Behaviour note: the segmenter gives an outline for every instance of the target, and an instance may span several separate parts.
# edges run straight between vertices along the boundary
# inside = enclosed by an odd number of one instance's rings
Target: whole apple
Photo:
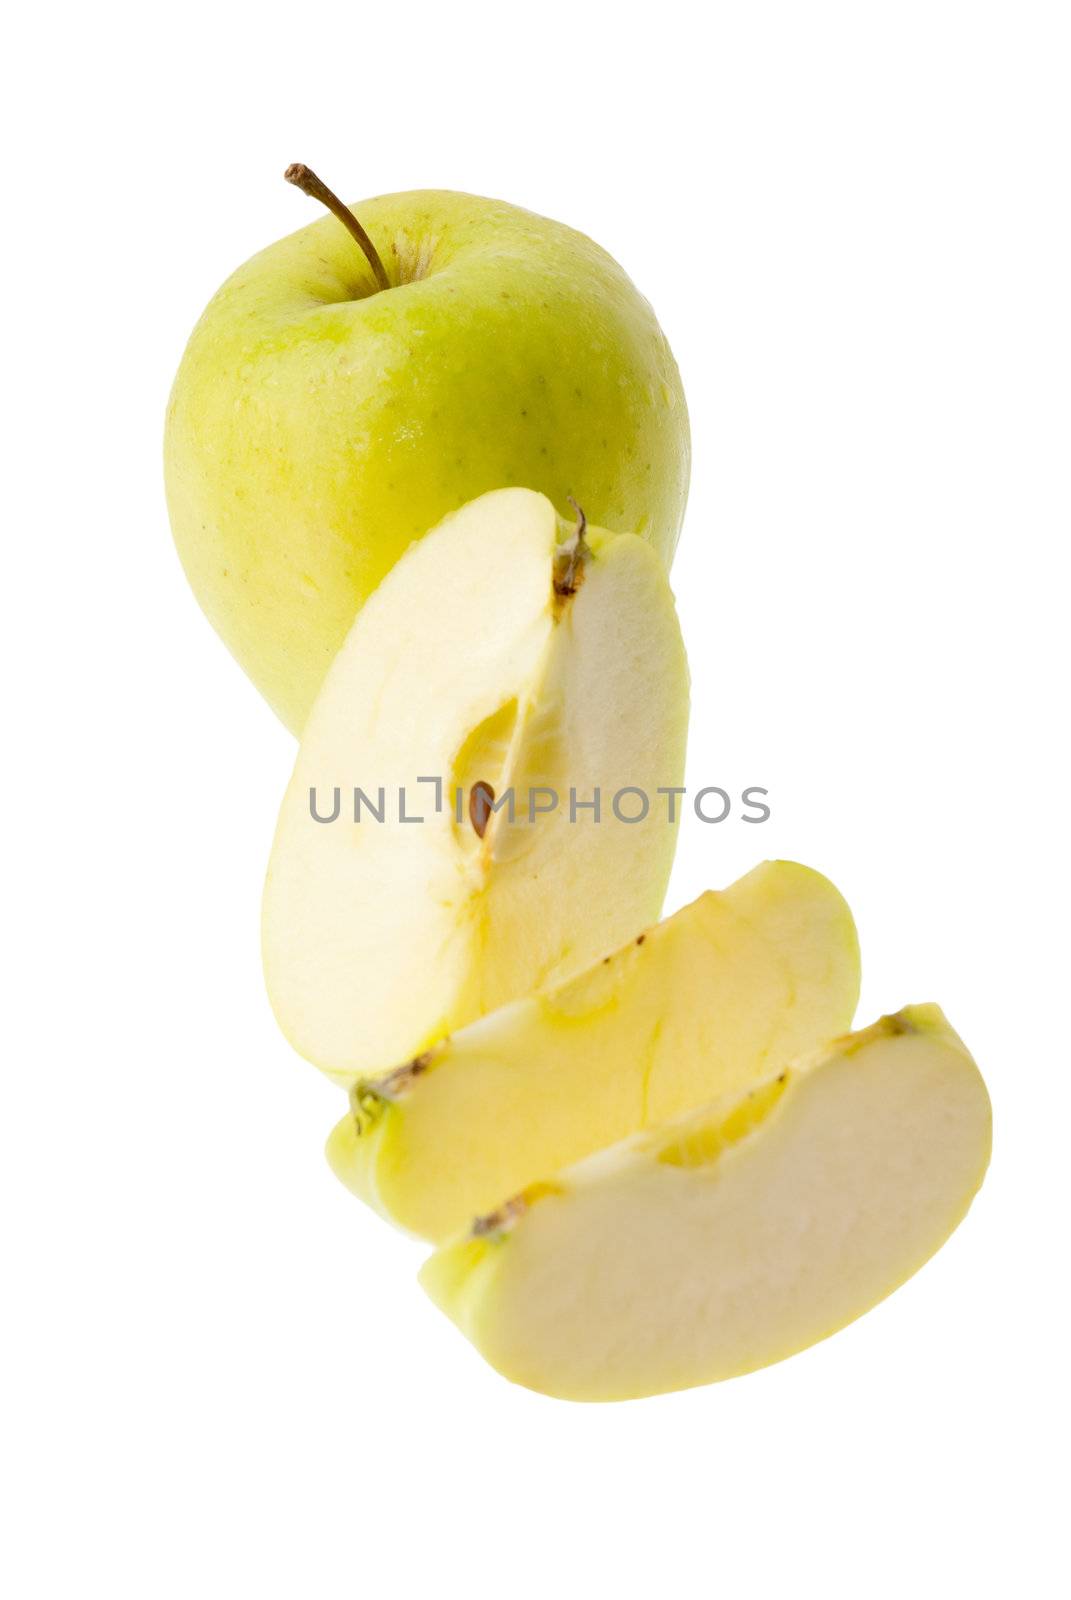
[[[687,501],[690,453],[687,412],[677,366],[650,305],[608,253],[573,229],[502,202],[445,191],[415,191],[363,201],[352,209],[374,246],[371,261],[336,216],[327,215],[254,256],[218,290],[190,337],[169,401],[165,442],[166,492],[176,544],[191,585],[211,623],[286,724],[298,733],[327,669],[362,604],[410,543],[460,505],[493,488],[522,485],[545,493],[560,510],[574,496],[592,522],[646,537],[669,565]]]

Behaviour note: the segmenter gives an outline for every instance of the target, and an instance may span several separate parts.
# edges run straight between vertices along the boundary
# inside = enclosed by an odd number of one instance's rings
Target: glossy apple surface
[[[176,544],[190,582],[211,623],[287,725],[299,732],[328,666],[361,606],[409,544],[459,506],[490,489],[520,485],[542,491],[562,513],[573,495],[593,523],[641,535],[670,563],[683,516],[689,476],[689,424],[677,366],[650,305],[608,253],[575,230],[505,203],[453,192],[419,191],[370,199],[352,207],[384,260],[391,287],[378,292],[369,262],[338,220],[328,214],[254,256],[222,286],[193,330],[168,407],[165,448],[167,495]]]

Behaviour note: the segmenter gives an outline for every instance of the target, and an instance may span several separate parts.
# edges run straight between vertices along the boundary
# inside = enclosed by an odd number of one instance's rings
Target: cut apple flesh
[[[676,831],[657,789],[681,784],[687,723],[688,670],[664,567],[647,542],[590,529],[582,540],[538,493],[511,488],[486,495],[450,517],[406,552],[361,611],[314,704],[280,816],[263,901],[263,949],[268,990],[282,1030],[299,1051],[344,1083],[418,1053],[445,1033],[508,1001],[579,971],[658,916],[671,865]],[[619,821],[611,802],[625,786],[641,790],[651,801],[645,821]],[[626,796],[618,809],[630,817],[639,803]],[[600,790],[600,815],[582,808]]]
[[[421,1274],[424,1287],[495,1368],[513,1380],[553,1396],[587,1401],[637,1397],[729,1378],[785,1358],[840,1329],[894,1291],[938,1249],[961,1220],[982,1180],[990,1152],[990,1108],[985,1086],[970,1056],[936,1006],[903,1011],[772,1077],[759,1087],[606,1151],[510,1201],[430,1259]]]
[[[328,1159],[342,1181],[400,1226],[429,1239],[443,1240],[503,1196],[634,1132],[723,1094],[742,1091],[795,1056],[850,1026],[859,992],[859,954],[851,912],[835,888],[823,876],[793,862],[766,862],[724,892],[710,892],[580,976],[480,1019],[403,1068],[354,1087],[351,1113],[339,1123],[328,1142]]]

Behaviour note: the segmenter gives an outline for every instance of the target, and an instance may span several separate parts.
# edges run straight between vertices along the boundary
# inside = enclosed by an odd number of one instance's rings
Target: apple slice
[[[710,892],[580,976],[478,1020],[402,1068],[354,1086],[350,1111],[328,1139],[328,1159],[341,1181],[398,1225],[430,1239],[443,1240],[508,1193],[644,1128],[729,1092],[740,1093],[797,1055],[850,1026],[860,988],[858,944],[850,911],[836,889],[823,876],[793,862],[766,862],[724,892]]]
[[[670,588],[653,547],[639,539],[561,523],[548,499],[526,489],[488,493],[452,515],[406,552],[361,611],[326,679],[310,716],[278,824],[264,895],[263,948],[268,992],[283,1032],[299,1051],[342,1082],[418,1054],[443,1034],[504,1003],[582,970],[659,915],[677,834],[665,789],[682,783],[688,706],[687,667]]]
[[[833,1333],[878,1303],[924,1264],[962,1220],[984,1176],[990,1153],[991,1117],[986,1088],[968,1052],[934,1005],[905,1009],[777,1074],[742,1097],[732,1097],[590,1158],[549,1183],[532,1186],[429,1259],[421,1272],[422,1285],[496,1369],[517,1382],[556,1397],[583,1400],[629,1399],[715,1381],[774,1363]]]

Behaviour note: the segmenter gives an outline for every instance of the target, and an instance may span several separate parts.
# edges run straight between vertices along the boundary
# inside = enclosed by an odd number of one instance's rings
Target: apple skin
[[[393,287],[379,293],[360,248],[335,218],[327,215],[254,256],[219,289],[191,335],[169,400],[165,437],[166,490],[175,541],[190,583],[210,622],[285,723],[297,733],[357,611],[407,546],[459,506],[494,487],[523,486],[544,492],[563,513],[572,495],[594,523],[645,536],[669,565],[678,537],[688,489],[690,450],[687,411],[678,369],[651,307],[612,258],[588,238],[563,225],[502,202],[446,191],[416,191],[363,201],[353,207],[380,252]]]

